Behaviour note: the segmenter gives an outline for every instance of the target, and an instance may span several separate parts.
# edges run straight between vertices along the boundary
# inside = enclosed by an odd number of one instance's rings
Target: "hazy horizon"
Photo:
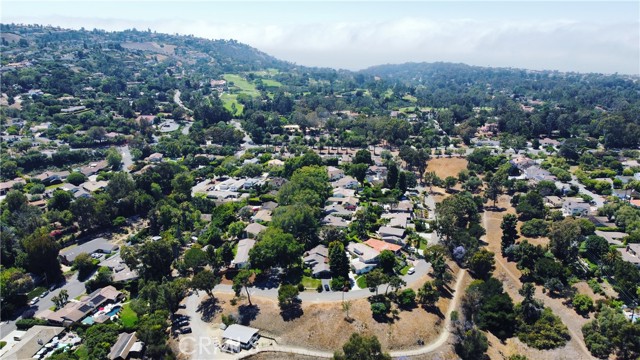
[[[215,1],[174,2],[170,1],[105,2],[101,1],[3,1],[1,19],[2,23],[25,23],[57,26],[75,29],[100,29],[118,31],[134,28],[172,34],[191,35],[211,39],[232,39],[245,43],[279,59],[303,65],[358,70],[377,65],[411,62],[449,62],[483,66],[583,72],[640,74],[640,3],[631,1],[611,2],[576,1],[564,2],[538,1],[534,2],[514,1],[488,2],[483,1],[453,2],[412,1],[407,2],[357,1],[346,2],[284,1],[233,2]]]

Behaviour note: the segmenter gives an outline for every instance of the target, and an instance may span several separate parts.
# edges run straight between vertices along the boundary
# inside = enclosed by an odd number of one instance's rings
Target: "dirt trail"
[[[520,279],[521,274],[515,263],[509,262],[502,256],[500,247],[502,231],[500,227],[503,216],[509,213],[515,213],[515,211],[510,205],[509,199],[503,196],[498,205],[507,210],[501,212],[485,211],[483,215],[483,224],[487,232],[485,241],[487,241],[489,250],[495,253],[496,265],[495,277],[503,282],[505,290],[514,300],[514,302],[520,302],[523,297],[517,292],[522,286]],[[562,303],[562,299],[551,298],[542,292],[540,287],[536,288],[536,298],[542,300],[546,306],[552,309],[554,314],[560,317],[568,329],[571,336],[571,339],[566,346],[556,351],[566,357],[574,359],[593,359],[584,342],[581,329],[584,324],[589,320],[576,314],[573,310],[567,307]],[[536,352],[535,348],[530,351]]]

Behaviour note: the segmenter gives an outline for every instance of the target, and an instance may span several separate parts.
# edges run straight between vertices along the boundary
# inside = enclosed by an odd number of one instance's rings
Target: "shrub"
[[[301,283],[300,282],[297,286],[298,292],[299,290],[301,292],[305,290],[305,286]]]
[[[539,319],[532,324],[521,323],[517,336],[521,341],[530,346],[537,349],[554,349],[565,345],[570,338],[567,327],[562,322],[560,318],[554,315],[550,308],[545,308],[542,313]]]
[[[534,237],[532,238],[546,236],[548,233],[548,223],[541,219],[533,219],[528,221],[524,222],[520,230],[521,234],[527,237]]]
[[[414,306],[415,306],[415,304],[416,294],[414,290],[410,288],[407,288],[402,291],[398,296],[397,300],[400,307],[405,308],[410,308]]]
[[[32,327],[36,325],[46,325],[47,321],[40,319],[31,318],[29,319],[20,319],[16,321],[16,326],[18,330],[27,330]]]
[[[573,297],[572,302],[572,304],[577,313],[582,314],[586,314],[590,312],[593,308],[593,303],[592,299],[588,296],[583,294],[577,294]]]
[[[381,302],[375,302],[371,304],[371,309],[374,317],[381,317],[387,314],[388,310],[388,309],[385,303]]]
[[[222,322],[227,326],[234,324],[238,323],[237,322],[236,318],[231,314],[228,315],[222,314]]]

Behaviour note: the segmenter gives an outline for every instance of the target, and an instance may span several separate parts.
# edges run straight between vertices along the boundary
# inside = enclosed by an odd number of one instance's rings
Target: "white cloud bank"
[[[459,62],[475,65],[568,71],[640,74],[640,22],[609,23],[581,22],[571,20],[527,21],[497,21],[466,19],[437,20],[418,17],[407,17],[386,21],[371,22],[356,20],[325,23],[285,24],[267,24],[235,22],[223,23],[219,20],[163,20],[135,21],[118,19],[74,18],[56,17],[13,20],[9,17],[2,21],[42,23],[77,28],[81,27],[120,30],[128,28],[151,29],[159,32],[189,34],[209,38],[237,39],[281,59],[309,66],[322,66],[355,70],[378,64],[407,62],[436,61]]]

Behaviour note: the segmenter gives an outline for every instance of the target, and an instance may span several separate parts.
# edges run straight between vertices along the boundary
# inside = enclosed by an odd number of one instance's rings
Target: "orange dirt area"
[[[432,159],[427,162],[427,172],[434,171],[440,178],[444,179],[448,176],[453,176],[457,178],[459,172],[467,168],[468,161],[464,158],[453,157],[449,158],[438,158]]]
[[[354,332],[376,335],[385,351],[419,347],[416,343],[420,340],[427,344],[436,339],[442,329],[444,321],[444,312],[439,316],[420,307],[399,311],[396,317],[386,322],[379,322],[373,319],[368,299],[351,300],[350,321],[345,320],[346,315],[340,301],[321,303],[302,303],[303,314],[298,318],[286,321],[282,317],[276,300],[256,297],[252,297],[252,301],[259,310],[247,325],[260,329],[262,335],[275,339],[278,344],[327,351],[333,351],[340,348]],[[247,299],[239,299],[235,306],[231,305],[232,295],[220,294],[216,296],[220,309],[211,320],[212,327],[221,322],[221,314],[237,316],[240,307],[248,304]],[[450,298],[441,298],[437,305],[442,313],[449,307]],[[451,288],[455,287],[455,283],[451,282]]]

